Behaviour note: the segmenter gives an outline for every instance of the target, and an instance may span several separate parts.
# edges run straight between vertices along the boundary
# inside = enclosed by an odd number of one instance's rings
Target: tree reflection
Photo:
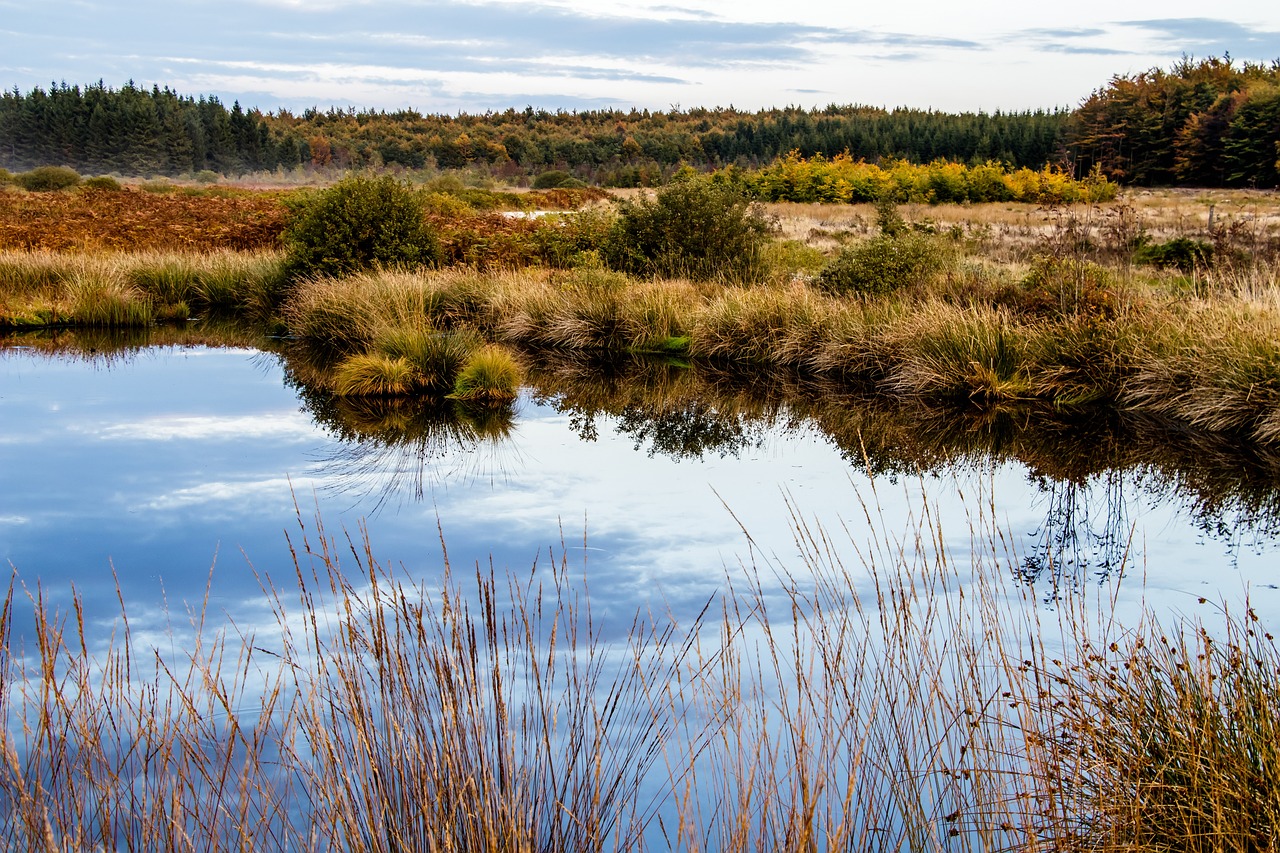
[[[1047,509],[1044,523],[1031,534],[1034,544],[1014,570],[1015,577],[1031,586],[1048,586],[1043,595],[1046,601],[1056,601],[1063,593],[1092,581],[1100,583],[1124,571],[1129,557],[1133,526],[1129,519],[1127,495],[1123,472],[1112,468],[1090,482],[1041,479],[1040,484],[1046,498]]]

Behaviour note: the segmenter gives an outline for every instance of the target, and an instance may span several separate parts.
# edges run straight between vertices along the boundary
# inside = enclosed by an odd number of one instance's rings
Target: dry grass
[[[157,252],[105,255],[80,255],[43,251],[0,254],[0,327],[36,327],[78,325],[145,326],[157,319],[186,319],[192,311],[232,314],[255,322],[269,318],[276,308],[284,288],[280,257],[271,253],[239,253],[222,251],[200,254]]]
[[[506,403],[514,400],[518,394],[522,378],[522,372],[518,363],[512,354],[502,346],[490,345],[478,349],[466,362],[458,373],[451,397],[461,400],[489,403]]]
[[[1273,850],[1280,819],[1276,720],[1280,718],[1280,654],[1255,613],[1161,627],[1151,618],[1122,630],[1083,599],[1064,603],[1051,623],[1002,581],[1011,556],[999,531],[979,512],[967,554],[948,552],[927,504],[895,531],[868,509],[869,539],[843,542],[792,513],[802,564],[787,570],[754,557],[701,616],[683,623],[639,610],[630,623],[603,625],[563,557],[504,578],[479,568],[464,579],[444,564],[440,584],[429,589],[376,560],[366,539],[338,545],[319,525],[303,525],[291,581],[262,577],[272,619],[249,635],[208,621],[206,601],[173,629],[182,652],[161,653],[133,633],[123,603],[109,640],[89,630],[79,600],[62,610],[43,593],[10,586],[0,613],[3,701],[0,842],[11,849],[514,850],[995,850]]]
[[[800,283],[749,288],[700,286],[680,281],[641,282],[594,269],[560,273],[524,271],[491,276],[453,272],[420,274],[378,273],[341,281],[304,283],[286,311],[292,332],[334,351],[404,353],[377,341],[469,327],[505,343],[534,349],[618,354],[637,352],[686,353],[707,363],[746,365],[855,382],[902,397],[1000,402],[1035,400],[1070,406],[1107,402],[1267,444],[1280,440],[1280,400],[1274,393],[1280,298],[1272,266],[1218,273],[1210,293],[1173,299],[1136,281],[1122,281],[1096,264],[1067,258],[1037,263],[1011,281],[979,265],[960,268],[946,285],[863,299],[832,297]]]
[[[0,251],[136,252],[156,250],[202,252],[217,250],[258,251],[277,249],[285,217],[282,192],[156,193],[130,189],[120,192],[84,191],[61,193],[30,193],[0,190]]]

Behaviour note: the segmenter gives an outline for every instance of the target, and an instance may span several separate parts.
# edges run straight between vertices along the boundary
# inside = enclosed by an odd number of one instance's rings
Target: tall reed
[[[43,590],[9,585],[0,612],[0,842],[10,849],[523,850],[992,850],[1273,849],[1280,826],[1276,720],[1280,718],[1280,653],[1254,610],[1224,612],[1221,626],[1188,621],[1162,628],[1149,612],[1136,626],[1115,623],[1108,596],[1064,602],[1050,620],[1034,607],[1034,592],[1007,586],[1010,544],[980,505],[967,551],[948,547],[928,501],[899,523],[878,515],[874,493],[860,509],[869,530],[866,540],[836,537],[791,511],[801,563],[778,566],[747,539],[751,556],[702,613],[603,620],[564,555],[504,577],[489,567],[455,574],[444,550],[439,583],[428,585],[376,559],[367,536],[335,541],[318,520],[293,541],[289,581],[261,573],[268,620],[254,629],[212,623],[207,598],[171,629],[176,651],[162,653],[122,607],[109,638],[96,633],[78,597],[61,607]]]

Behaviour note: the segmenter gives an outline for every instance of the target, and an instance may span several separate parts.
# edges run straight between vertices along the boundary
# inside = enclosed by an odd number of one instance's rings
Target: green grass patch
[[[519,390],[522,374],[519,364],[509,350],[496,346],[485,346],[473,353],[458,375],[451,396],[456,399],[475,402],[504,403],[515,399]]]

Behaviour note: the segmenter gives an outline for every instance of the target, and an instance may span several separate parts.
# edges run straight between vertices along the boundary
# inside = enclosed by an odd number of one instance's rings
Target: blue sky
[[[958,110],[1072,107],[1115,74],[1168,65],[1183,54],[1269,61],[1280,57],[1280,3],[1250,1],[1208,5],[1177,0],[1130,3],[1082,1],[1069,4],[901,2],[789,2],[695,0],[492,2],[408,2],[404,0],[143,0],[131,3],[91,0],[0,0],[0,86],[25,90],[55,82],[168,85],[185,94],[210,94],[264,109],[340,106],[456,113],[534,106],[550,109],[621,108],[818,106],[849,103]]]

